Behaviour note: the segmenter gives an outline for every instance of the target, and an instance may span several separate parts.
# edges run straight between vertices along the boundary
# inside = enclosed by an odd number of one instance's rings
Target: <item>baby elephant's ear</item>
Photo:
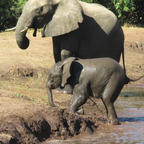
[[[73,57],[69,57],[71,58],[66,59],[63,64],[63,73],[61,86],[64,87],[66,85],[67,81],[71,76],[71,74],[70,70],[72,62],[78,58]]]

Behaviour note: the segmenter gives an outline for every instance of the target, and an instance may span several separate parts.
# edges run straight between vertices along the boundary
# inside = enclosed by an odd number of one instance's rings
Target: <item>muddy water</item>
[[[108,143],[115,144],[119,143],[122,144],[144,144],[144,88],[139,88],[133,89],[135,88],[128,88],[130,89],[126,89],[122,92],[121,97],[119,97],[115,105],[116,105],[116,108],[119,119],[121,123],[122,124],[117,126],[113,126],[106,124],[105,124],[99,127],[93,135],[88,135],[78,136],[77,138],[65,140],[66,141],[58,140],[47,141],[46,144],[110,144]]]

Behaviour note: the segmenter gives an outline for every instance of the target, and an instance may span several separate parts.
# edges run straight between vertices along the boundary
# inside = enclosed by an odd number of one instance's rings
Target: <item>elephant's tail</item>
[[[126,76],[125,77],[125,84],[127,84],[132,81],[133,82],[137,81],[143,78],[144,78],[144,75],[141,76],[136,79],[132,79]]]

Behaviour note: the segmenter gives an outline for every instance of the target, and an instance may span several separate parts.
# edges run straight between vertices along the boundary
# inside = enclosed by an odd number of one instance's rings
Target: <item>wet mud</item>
[[[116,103],[116,108],[119,120],[121,124],[116,126],[110,125],[107,124],[109,123],[104,123],[98,127],[96,131],[92,134],[94,135],[85,135],[74,137],[74,138],[63,141],[61,140],[56,140],[46,141],[46,144],[91,144],[95,144],[93,143],[99,144],[104,143],[102,144],[113,143],[111,144],[121,143],[125,144],[134,143],[143,144],[144,142],[144,97],[135,95],[136,96],[124,97],[120,97]],[[138,89],[139,92],[140,90],[141,96],[143,93],[144,89]],[[133,93],[133,89],[131,89],[131,93]],[[129,90],[130,92],[130,87]]]
[[[48,140],[53,139],[57,139],[64,140],[78,135],[85,134],[83,133],[90,135],[94,133],[100,123],[104,123],[105,121],[104,120],[99,118],[95,115],[94,114],[91,118],[89,115],[79,115],[70,113],[66,110],[64,110],[57,108],[48,107],[44,109],[36,112],[28,116],[22,115],[24,116],[16,115],[9,115],[4,117],[0,119],[0,143],[7,144],[38,144],[48,139]]]

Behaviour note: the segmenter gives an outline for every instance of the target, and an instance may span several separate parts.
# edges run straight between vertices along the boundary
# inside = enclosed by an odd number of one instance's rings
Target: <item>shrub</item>
[[[23,6],[27,0],[0,0],[0,30],[3,30],[7,28],[15,26],[18,18],[20,16]]]
[[[116,12],[116,13],[122,24],[126,23],[133,24],[144,24],[144,4],[143,0],[111,0],[115,6]]]
[[[135,23],[138,24],[136,23],[144,25],[144,0],[134,0],[135,9],[134,13],[135,19],[134,23]]]
[[[144,0],[83,0],[81,1],[90,2],[99,3],[103,5],[114,12],[117,15],[119,19],[122,24],[126,23],[133,24],[139,24],[144,25]]]

